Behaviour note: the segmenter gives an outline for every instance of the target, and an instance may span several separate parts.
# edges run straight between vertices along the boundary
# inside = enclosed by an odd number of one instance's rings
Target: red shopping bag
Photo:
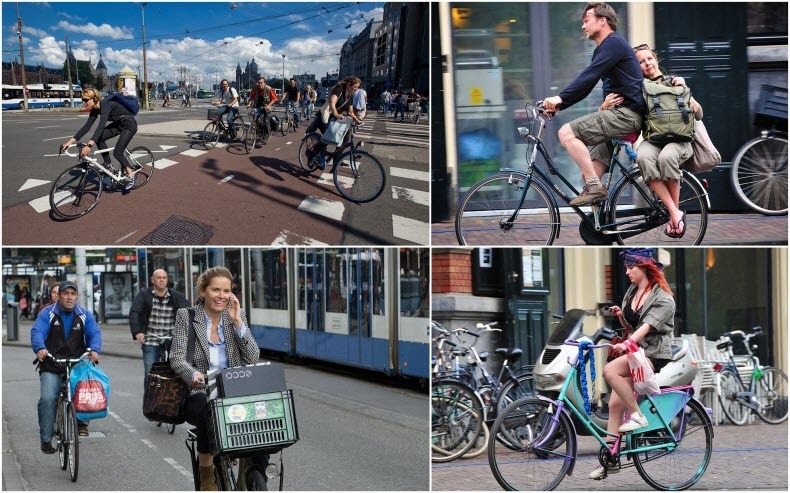
[[[104,390],[103,384],[91,376],[77,383],[73,398],[75,411],[79,413],[95,413],[102,412],[107,410],[107,396]]]

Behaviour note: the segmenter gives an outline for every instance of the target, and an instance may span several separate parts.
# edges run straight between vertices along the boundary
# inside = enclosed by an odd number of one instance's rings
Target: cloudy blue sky
[[[359,33],[370,19],[382,19],[384,3],[303,3],[281,2],[263,3],[231,2],[149,2],[145,9],[145,16],[149,80],[174,79],[175,67],[187,66],[192,74],[199,73],[205,84],[214,83],[215,75],[233,79],[237,62],[244,68],[246,62],[254,57],[264,75],[280,75],[283,69],[282,54],[286,54],[285,75],[308,72],[319,76],[337,69],[340,49],[347,37]],[[111,74],[127,65],[135,70],[142,65],[142,2],[19,2],[26,63],[60,68],[65,60],[65,35],[78,59],[92,59],[95,66],[101,54]],[[16,30],[17,2],[2,2],[3,42],[2,61],[10,61],[19,56]]]

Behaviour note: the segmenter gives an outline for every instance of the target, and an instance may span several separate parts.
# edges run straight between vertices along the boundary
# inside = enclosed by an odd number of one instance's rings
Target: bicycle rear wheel
[[[518,205],[524,190],[526,175],[504,172],[487,178],[471,187],[459,204],[456,214],[455,225],[457,239],[461,245],[551,245],[559,233],[559,214],[551,198],[550,193],[541,182],[532,179],[523,202],[516,217],[512,223],[507,222]]]
[[[609,223],[624,223],[612,229],[623,233],[614,236],[619,245],[656,245],[661,246],[684,245],[698,245],[702,242],[707,228],[708,212],[706,193],[693,178],[684,171],[680,183],[679,209],[686,213],[685,226],[685,235],[681,238],[670,238],[665,232],[669,219],[668,211],[641,177],[641,172],[637,170],[630,175],[632,179],[625,178],[620,181],[611,197],[609,216]],[[657,208],[652,204],[658,204]]]
[[[50,207],[58,217],[70,219],[79,217],[88,213],[97,205],[103,190],[103,181],[101,175],[93,168],[85,164],[79,164],[62,172],[53,183],[49,196]]]
[[[576,440],[570,420],[563,412],[554,426],[554,418],[558,408],[551,403],[537,398],[528,398],[514,402],[502,411],[491,429],[492,436],[503,434],[517,441],[518,445],[515,449],[502,445],[498,440],[489,440],[488,455],[489,465],[498,483],[506,490],[551,490],[557,487],[574,463],[576,455]]]
[[[434,381],[432,385],[431,406],[431,439],[432,461],[439,463],[452,461],[464,455],[473,446],[481,432],[483,420],[482,404],[479,399],[470,388],[458,382],[450,381]]]
[[[760,137],[747,142],[738,152],[733,161],[731,172],[731,176],[735,191],[749,208],[766,215],[784,215],[788,213],[788,161],[787,138],[773,136],[764,138]]]
[[[299,155],[298,157],[301,168],[308,173],[313,171],[318,167],[315,159],[320,152],[321,136],[317,133],[310,133],[303,138],[299,147]]]
[[[142,167],[140,171],[135,174],[135,180],[134,189],[139,189],[149,182],[155,170],[155,160],[153,154],[147,147],[140,146],[129,151],[129,157],[132,162]]]
[[[764,368],[762,376],[756,381],[755,396],[762,407],[760,409],[757,414],[760,419],[769,424],[778,424],[783,422],[787,419],[788,413],[788,376],[783,372],[775,368]]]
[[[267,123],[260,124],[256,133],[260,142],[264,145],[268,144],[271,139],[271,131]]]
[[[240,115],[238,115],[233,118],[232,123],[232,127],[233,131],[229,132],[231,141],[238,139],[241,137],[243,138],[243,133],[246,127],[243,117]]]
[[[534,397],[535,395],[532,375],[523,375],[514,380],[508,381],[503,387],[496,404],[497,414],[503,411],[509,405],[516,401],[529,397]],[[515,451],[520,445],[518,441],[513,439],[505,433],[500,433],[494,438],[504,445]]]
[[[657,490],[685,490],[699,481],[707,469],[712,453],[713,426],[703,406],[698,401],[691,399],[683,411],[669,423],[673,433],[679,439],[674,449],[656,449],[632,455],[638,472],[645,482]],[[640,434],[634,433],[631,439],[633,449],[673,442],[673,438],[665,428]]]
[[[245,149],[248,154],[253,150],[254,150],[257,138],[256,125],[250,125],[245,131],[244,141],[245,145]]]
[[[207,149],[213,149],[219,141],[220,135],[219,123],[212,121],[207,124],[202,134],[202,142],[203,146]]]
[[[78,424],[75,410],[73,404],[69,403],[67,406],[67,414],[66,418],[67,422],[68,456],[68,468],[71,481],[76,482],[79,470],[79,441]]]
[[[386,181],[386,174],[382,165],[378,159],[364,151],[352,150],[341,155],[334,165],[334,183],[340,194],[347,199],[356,203],[365,203],[376,199],[383,191]]]
[[[284,118],[280,123],[280,128],[281,134],[284,136],[288,134],[289,128],[291,124],[289,118]]]
[[[743,390],[737,373],[728,368],[724,368],[719,375],[721,392],[719,396],[719,400],[723,411],[727,419],[734,425],[740,426],[746,423],[752,411],[737,400],[737,393]]]

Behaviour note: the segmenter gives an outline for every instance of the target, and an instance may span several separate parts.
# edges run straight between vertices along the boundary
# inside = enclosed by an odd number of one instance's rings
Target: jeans
[[[395,108],[394,117],[396,119],[398,115],[399,111],[400,112],[402,120],[404,118],[405,114],[404,115],[405,110],[405,106],[404,104],[399,102],[400,103],[397,103]]]
[[[226,106],[224,110],[219,114],[220,118],[223,114],[227,114],[226,120],[227,122],[227,126],[230,132],[232,132],[232,122],[233,118],[238,115],[239,109],[235,107]]]
[[[299,114],[298,109],[294,103],[293,101],[288,101],[286,107],[288,112],[289,111],[293,111],[294,121],[298,126],[299,123]]]
[[[308,103],[305,109],[305,115],[308,120],[311,118],[311,115],[315,105],[311,102],[312,103]]]
[[[382,112],[386,115],[390,110],[390,105],[391,105],[390,101],[385,101],[383,104],[384,111]]]
[[[155,362],[159,360],[160,353],[161,351],[160,346],[154,346],[142,344],[142,349],[145,375],[144,373],[144,390],[147,385],[147,378],[153,364]]]
[[[51,442],[55,432],[55,422],[57,406],[57,400],[63,376],[59,374],[48,372],[41,372],[40,377],[40,398],[38,402],[38,416],[41,442]]]

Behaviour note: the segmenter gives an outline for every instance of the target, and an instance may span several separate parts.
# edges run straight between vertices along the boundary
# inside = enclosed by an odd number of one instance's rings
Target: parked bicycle
[[[254,149],[257,143],[268,144],[271,138],[271,132],[268,119],[270,113],[266,111],[258,112],[257,108],[249,111],[249,120],[251,123],[246,127],[244,137],[245,149],[248,154]]]
[[[756,414],[761,420],[769,424],[779,424],[785,421],[788,415],[788,377],[784,372],[776,368],[760,365],[758,357],[753,354],[752,349],[758,349],[756,345],[750,347],[749,340],[763,333],[761,327],[754,327],[751,334],[747,334],[742,331],[733,331],[722,334],[728,338],[735,336],[740,338],[748,356],[754,366],[747,383],[743,381],[735,363],[732,340],[727,340],[715,346],[721,351],[727,354],[728,360],[724,365],[715,365],[714,369],[719,371],[718,377],[720,389],[719,399],[724,413],[728,420],[735,425],[744,425],[752,413]]]
[[[299,149],[299,164],[305,172],[311,173],[317,169],[326,170],[328,159],[332,158],[334,183],[339,193],[345,198],[356,203],[365,203],[376,199],[383,192],[386,181],[386,174],[383,166],[376,157],[361,149],[366,144],[362,141],[356,142],[354,137],[357,129],[364,124],[353,123],[350,128],[351,136],[349,143],[339,146],[329,157],[325,144],[321,144],[321,134],[317,132],[308,133],[302,140]]]
[[[86,144],[79,142],[71,145],[67,148],[77,147],[79,152],[75,154],[66,150],[61,153],[79,159],[79,162],[61,173],[52,184],[49,195],[49,200],[52,211],[58,217],[64,219],[72,219],[80,217],[91,211],[98,203],[105,186],[121,187],[125,186],[124,180],[125,174],[122,168],[117,168],[111,164],[107,165],[97,159],[88,156],[82,157],[80,153]],[[125,149],[126,158],[135,166],[135,183],[132,189],[139,189],[149,182],[155,170],[155,161],[152,153],[147,147],[139,146],[131,150]],[[115,148],[96,151],[94,155],[110,152]],[[110,182],[105,185],[105,178]]]
[[[232,120],[232,132],[225,120],[225,115],[219,116],[220,110],[217,108],[208,108],[208,115],[209,122],[205,127],[201,136],[203,146],[207,149],[213,149],[217,144],[223,135],[227,136],[231,142],[243,135],[242,132],[246,127],[243,117],[239,114],[235,115]]]
[[[736,193],[749,208],[764,215],[786,215],[788,211],[788,147],[787,134],[776,130],[762,130],[761,135],[745,143],[737,152],[733,160],[731,171],[731,177]]]
[[[713,428],[708,411],[693,396],[693,386],[681,386],[638,398],[640,409],[649,422],[648,426],[625,434],[611,434],[591,420],[584,408],[577,408],[567,396],[572,390],[582,395],[579,375],[583,368],[583,356],[586,351],[611,346],[611,344],[594,345],[587,341],[566,340],[565,344],[577,346],[582,345],[580,352],[569,362],[571,368],[557,400],[541,396],[518,400],[502,411],[491,429],[492,436],[501,433],[520,446],[514,450],[494,440],[489,441],[488,454],[489,464],[498,483],[506,490],[551,490],[559,486],[564,477],[573,473],[577,455],[577,437],[571,418],[573,414],[600,444],[598,461],[606,470],[623,469],[635,466],[640,476],[653,488],[663,490],[682,490],[696,484],[704,474],[710,461],[713,445]],[[607,439],[613,440],[613,445],[607,444]],[[624,459],[634,463],[623,464]]]
[[[159,350],[160,348],[159,356],[157,361],[164,362],[168,362],[169,360],[170,349],[172,340],[172,335],[162,336],[150,333],[152,334],[146,334],[146,337],[150,337],[159,341]],[[165,423],[168,433],[172,435],[175,431],[177,425],[170,423]],[[161,427],[163,423],[158,421],[155,426]]]
[[[48,353],[47,355],[52,361],[65,367],[65,373],[61,385],[56,404],[55,437],[57,441],[57,447],[60,468],[64,470],[68,468],[71,481],[76,482],[79,470],[79,437],[78,424],[75,407],[72,401],[70,382],[71,367],[90,356],[91,349],[87,348],[85,352],[78,358],[71,358],[59,359]],[[38,364],[38,358],[33,363]]]
[[[670,212],[645,183],[638,168],[634,163],[636,156],[629,141],[613,140],[614,149],[604,184],[609,190],[608,198],[592,203],[592,213],[587,213],[579,207],[570,205],[570,201],[580,193],[554,165],[541,139],[546,123],[552,116],[544,110],[541,101],[534,106],[526,106],[528,125],[518,129],[519,134],[528,141],[527,169],[502,168],[499,173],[484,179],[471,187],[459,203],[455,220],[456,237],[460,245],[528,245],[551,245],[560,235],[560,210],[555,199],[555,194],[581,218],[580,232],[586,243],[611,243],[612,238],[619,244],[657,245],[700,244],[705,236],[710,205],[708,193],[698,179],[683,169],[681,178],[679,208],[687,214],[685,235],[681,238],[672,238],[664,234],[665,225],[670,221]],[[631,161],[629,167],[619,160],[618,154],[622,148],[626,151]],[[536,160],[538,153],[543,157],[548,168],[548,173],[538,166]],[[612,185],[615,170],[621,171],[622,177]],[[560,187],[564,184],[571,192],[570,196]],[[557,183],[550,175],[556,175],[561,183]]]

